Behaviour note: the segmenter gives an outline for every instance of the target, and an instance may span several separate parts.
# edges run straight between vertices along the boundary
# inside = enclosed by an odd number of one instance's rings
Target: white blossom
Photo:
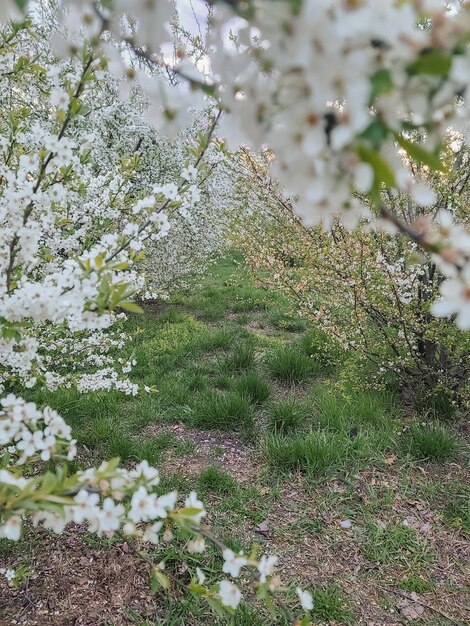
[[[222,554],[224,559],[223,572],[229,574],[234,577],[239,577],[241,568],[245,566],[249,561],[243,556],[235,554],[231,549],[225,549]]]
[[[296,592],[299,598],[302,608],[306,611],[311,611],[313,608],[313,599],[311,594],[307,591],[302,590],[300,587],[296,587]]]
[[[225,580],[221,580],[218,585],[218,595],[222,604],[230,608],[235,609],[237,608],[242,598],[242,595],[238,587],[229,581]]]

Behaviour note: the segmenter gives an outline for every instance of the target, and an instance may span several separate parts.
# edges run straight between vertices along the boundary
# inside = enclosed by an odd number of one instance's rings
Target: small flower
[[[9,582],[13,581],[16,575],[16,573],[14,569],[12,568],[6,568],[8,569],[4,569],[0,570],[0,571],[5,577]]]
[[[52,91],[50,97],[50,101],[51,105],[59,110],[67,110],[69,103],[70,99],[68,94],[63,88],[59,87],[55,87]]]
[[[120,521],[121,517],[124,513],[124,506],[121,504],[116,505],[112,499],[108,497],[103,502],[102,509],[99,513],[99,532],[110,532],[118,530],[120,526]]]
[[[305,611],[311,611],[313,608],[313,599],[311,594],[307,591],[302,590],[300,587],[297,587],[296,590],[298,596],[302,607]]]
[[[132,536],[136,535],[137,531],[135,524],[131,522],[126,522],[123,526],[122,530],[125,536]]]
[[[22,522],[21,517],[14,515],[7,520],[3,526],[0,526],[0,536],[10,540],[15,541],[19,540],[21,534],[21,530]]]
[[[76,504],[71,509],[71,519],[78,524],[82,523],[84,520],[94,518],[97,516],[99,509],[98,510],[99,496],[95,493],[88,493],[86,489],[81,489],[75,497],[74,500]]]
[[[67,450],[67,459],[68,461],[72,461],[76,456],[77,452],[77,441],[76,439],[72,439],[69,443]]]
[[[185,180],[189,182],[192,182],[196,180],[198,172],[197,168],[193,166],[188,166],[187,168],[183,169],[181,173],[181,177]]]
[[[201,535],[196,538],[188,541],[187,546],[188,551],[193,554],[199,553],[203,553],[205,550],[206,546],[204,538]]]
[[[241,568],[245,566],[248,562],[246,558],[235,554],[231,549],[225,549],[222,554],[224,559],[223,572],[229,574],[234,577],[239,577]]]
[[[263,555],[258,564],[258,570],[260,574],[260,581],[263,585],[266,581],[268,576],[272,576],[274,569],[278,562],[278,557],[274,555],[268,556]]]
[[[153,544],[159,544],[159,532],[162,527],[162,522],[156,522],[146,528],[143,534],[143,540],[149,542]]]
[[[200,585],[203,585],[206,579],[206,577],[203,571],[198,567],[196,567],[196,574]]]
[[[236,609],[241,601],[242,595],[238,587],[229,581],[223,579],[219,584],[218,595],[223,605],[232,609]]]
[[[159,482],[159,473],[157,469],[149,465],[148,461],[144,460],[135,467],[130,473],[130,477],[136,480],[140,478],[144,478],[148,483],[149,486],[156,486]]]
[[[185,501],[185,508],[198,509],[199,511],[194,513],[192,516],[195,524],[200,524],[202,517],[206,515],[206,512],[203,503],[199,500],[195,491],[191,491]]]

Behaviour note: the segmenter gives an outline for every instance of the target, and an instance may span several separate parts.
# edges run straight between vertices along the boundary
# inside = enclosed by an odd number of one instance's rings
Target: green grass
[[[197,481],[198,489],[204,493],[211,493],[219,495],[222,495],[237,491],[237,483],[230,475],[213,466],[209,466],[200,473]]]
[[[250,402],[254,404],[261,404],[269,398],[271,394],[271,389],[269,385],[260,374],[255,371],[247,372],[236,379],[233,385],[236,392],[249,399]]]
[[[233,328],[231,328],[227,325],[220,325],[210,332],[207,336],[204,346],[206,350],[221,349],[229,349],[235,340],[237,335]]]
[[[397,587],[406,591],[417,593],[419,594],[431,592],[435,590],[435,584],[431,581],[425,578],[423,575],[412,574],[404,577],[397,583]]]
[[[190,425],[208,429],[232,430],[241,431],[252,428],[253,423],[253,409],[249,400],[244,396],[234,392],[222,393],[212,391],[202,396],[193,408],[190,420]]]
[[[188,427],[222,432],[201,434],[201,438],[215,440],[204,467],[197,466],[197,475],[162,467],[161,491],[177,489],[182,495],[195,488],[206,502],[215,534],[236,550],[250,550],[253,544],[260,544],[260,553],[271,553],[270,538],[256,532],[256,526],[266,520],[280,549],[299,554],[306,539],[324,546],[329,559],[339,537],[354,544],[357,553],[371,564],[366,576],[382,575],[406,592],[433,593],[434,538],[442,527],[464,539],[470,531],[470,492],[459,478],[441,482],[442,472],[433,475],[436,464],[454,460],[463,467],[465,449],[451,425],[408,425],[393,394],[363,388],[351,371],[350,359],[317,328],[305,328],[305,321],[294,314],[290,303],[273,291],[255,286],[237,257],[219,260],[202,280],[200,285],[173,296],[172,301],[154,313],[130,316],[124,326],[133,341],[118,354],[124,358],[134,355],[138,362],[130,377],[139,384],[153,386],[157,391],[132,397],[117,392],[80,394],[72,390],[30,391],[28,398],[57,409],[71,423],[82,453],[76,464],[78,468],[118,455],[128,467],[141,457],[158,466],[171,450],[170,458],[199,456],[199,436],[179,438],[168,429],[171,424]],[[253,609],[243,606],[237,614],[224,620],[214,615],[203,601],[186,595],[160,595],[156,599],[157,608],[151,620],[134,612],[132,619],[142,626],[165,624],[257,626],[263,624],[287,625],[279,611],[274,618],[260,606]],[[355,602],[346,603],[341,585],[345,578],[339,573],[334,579],[336,584],[325,583],[310,589],[314,597],[313,623],[354,624]],[[402,514],[395,511],[395,502],[406,508],[408,501],[420,501],[435,514],[432,534],[425,536],[401,524]],[[240,435],[250,448],[250,463],[259,474],[248,481],[238,481],[239,467],[226,466],[224,432],[230,442]],[[158,559],[166,558],[170,575],[174,575],[186,538],[179,547],[159,546]],[[36,550],[26,542],[6,548],[0,539],[0,547],[19,560],[23,550],[34,555]],[[415,481],[416,461],[434,461],[426,467],[427,480]],[[353,528],[346,532],[338,527],[338,519],[353,519]],[[215,569],[215,551],[208,550],[208,578]],[[197,566],[197,555],[189,556],[189,568]],[[313,581],[303,579],[298,581],[306,589]],[[387,469],[387,457],[394,459],[392,469]],[[287,575],[282,577],[287,586],[293,581]],[[427,404],[426,419],[433,415]],[[401,476],[396,485],[392,476]]]
[[[433,551],[427,540],[410,527],[402,524],[391,525],[384,528],[374,523],[369,523],[367,539],[363,545],[363,553],[366,559],[372,563],[387,567],[399,566],[414,575],[427,567],[434,559]]]
[[[312,590],[313,605],[312,616],[326,623],[353,624],[353,614],[346,604],[340,588],[335,583],[318,587]]]
[[[341,355],[320,330],[311,327],[293,340],[290,331],[300,332],[300,326],[288,325],[288,321],[299,320],[286,300],[274,291],[255,286],[242,265],[242,259],[236,255],[216,263],[199,286],[174,296],[171,302],[156,313],[130,316],[124,327],[134,340],[118,355],[124,358],[135,356],[137,364],[131,375],[135,382],[156,388],[157,392],[130,397],[116,391],[81,394],[72,390],[32,391],[29,399],[55,407],[70,423],[79,443],[87,445],[87,458],[119,455],[126,463],[140,457],[155,463],[170,446],[179,455],[189,451],[164,434],[165,423],[180,422],[199,428],[238,432],[252,439],[252,445],[261,445],[270,467],[286,472],[299,470],[317,476],[347,466],[370,466],[386,454],[394,453],[404,459],[443,461],[459,454],[460,446],[452,433],[439,426],[415,426],[398,439],[400,412],[391,394],[358,389],[341,376]],[[271,335],[258,334],[245,328],[242,318],[253,319],[271,329]],[[224,311],[223,319],[214,323],[206,320],[209,309]],[[291,385],[289,398],[279,399],[279,385]],[[264,442],[257,441],[256,437],[265,428],[269,436]],[[159,437],[151,435],[153,424],[158,424]],[[276,400],[266,404],[274,396]]]
[[[453,402],[449,391],[438,386],[431,390],[421,390],[414,399],[414,407],[418,414],[431,419],[440,420],[450,420],[454,419],[457,413],[457,408],[455,402]]]
[[[314,372],[319,369],[313,360],[296,346],[287,345],[274,350],[266,356],[266,363],[269,371],[272,377],[280,381],[290,384],[304,382],[310,379]]]
[[[301,332],[306,330],[307,326],[306,320],[292,313],[281,308],[274,308],[269,314],[268,319],[271,325],[281,330],[296,333]]]
[[[298,470],[304,472],[310,476],[317,476],[336,466],[344,459],[345,445],[342,439],[334,435],[330,437],[325,433],[319,432],[312,432],[306,436],[301,434],[288,436],[272,435],[267,437],[264,444],[267,461],[271,467],[282,472]]]
[[[290,526],[290,531],[294,533],[298,537],[302,539],[308,536],[313,535],[318,535],[322,534],[325,530],[325,524],[319,519],[310,517],[308,514],[304,513],[296,520]]]
[[[147,460],[152,465],[158,465],[161,459],[161,453],[170,448],[178,445],[174,436],[168,433],[163,433],[147,440],[139,442],[137,453],[138,458]]]
[[[470,535],[470,497],[464,497],[459,501],[452,501],[444,508],[444,519],[448,522],[451,527],[463,529],[462,530]]]
[[[327,430],[342,432],[348,432],[352,429],[357,429],[358,433],[363,432],[368,433],[373,429],[380,430],[391,433],[399,411],[391,395],[386,393],[349,390],[344,392],[335,390],[328,384],[316,386],[313,390],[311,398],[314,407],[315,421],[318,427]]]
[[[458,445],[454,436],[442,426],[438,425],[424,425],[418,424],[412,426],[407,434],[404,438],[404,444],[410,455],[419,460],[436,461],[441,462],[453,458],[456,454],[458,449]]]
[[[294,397],[290,397],[271,404],[268,411],[268,428],[270,432],[280,434],[286,434],[303,430],[306,421],[310,414],[310,409],[305,403],[301,402]]]
[[[321,369],[322,373],[333,373],[337,365],[342,363],[345,359],[346,353],[340,346],[335,343],[322,331],[318,328],[308,328],[299,340],[298,345],[302,351],[314,361]]]
[[[244,342],[240,342],[233,347],[231,355],[221,362],[220,366],[222,371],[229,374],[242,372],[253,368],[255,364],[255,350],[252,343]]]

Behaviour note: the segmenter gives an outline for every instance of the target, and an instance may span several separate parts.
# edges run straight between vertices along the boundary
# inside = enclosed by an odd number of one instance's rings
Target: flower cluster
[[[76,454],[75,442],[71,437],[70,428],[59,415],[48,407],[41,411],[33,404],[11,395],[1,401],[3,410],[0,414],[0,450],[5,451],[1,461],[6,468],[0,470],[0,500],[3,510],[0,528],[0,536],[15,541],[20,538],[23,517],[28,513],[34,526],[40,523],[46,528],[60,534],[68,523],[87,523],[89,531],[100,535],[120,531],[124,534],[157,544],[164,520],[170,520],[189,527],[199,525],[205,513],[203,505],[194,492],[190,493],[181,508],[177,508],[178,495],[175,491],[159,495],[155,491],[159,483],[159,473],[144,460],[130,471],[119,467],[116,461],[104,462],[97,468],[91,468],[68,477],[61,470],[54,475],[47,474],[39,478],[28,478],[18,472],[19,467],[38,459],[44,461],[65,459],[72,460]]]
[[[139,311],[132,299],[166,297],[169,288],[178,285],[178,278],[196,273],[210,262],[211,252],[223,244],[222,231],[228,221],[224,215],[217,223],[221,194],[213,191],[224,187],[211,180],[224,156],[212,139],[214,127],[210,113],[195,121],[188,117],[189,129],[174,144],[158,136],[145,120],[146,101],[142,93],[134,89],[130,103],[120,103],[114,79],[87,47],[80,59],[58,60],[47,46],[36,43],[54,39],[53,20],[44,15],[42,21],[3,28],[0,35],[4,44],[0,48],[0,66],[5,77],[0,88],[0,98],[9,102],[0,115],[1,142],[0,151],[0,315],[0,390],[13,381],[31,387],[41,383],[51,389],[75,386],[80,392],[115,389],[135,396],[139,387],[128,378],[132,368],[132,358],[124,364],[116,363],[114,354],[128,342],[119,324],[126,317],[123,311]],[[35,109],[23,106],[25,101],[37,103]]]
[[[459,327],[465,330],[470,330],[470,233],[459,224],[455,223],[452,213],[446,210],[441,210],[438,215],[436,224],[431,224],[426,236],[431,244],[438,245],[438,250],[433,256],[442,273],[449,278],[440,287],[441,299],[433,305],[433,314],[440,316],[449,316],[456,315],[456,321]]]
[[[52,387],[75,384],[82,390],[118,388],[132,394],[138,390],[126,379],[132,366],[132,356],[114,364],[111,352],[127,340],[115,329],[122,311],[139,311],[132,299],[139,293],[151,296],[167,290],[157,269],[148,283],[138,265],[150,251],[147,269],[160,266],[169,278],[171,265],[185,268],[177,276],[191,273],[195,248],[204,264],[226,232],[231,215],[214,224],[218,206],[234,193],[229,168],[213,137],[219,117],[228,143],[267,146],[270,171],[288,192],[280,199],[288,218],[281,224],[300,236],[293,242],[282,228],[278,245],[272,247],[258,230],[255,236],[275,282],[294,278],[293,290],[333,334],[344,311],[344,301],[328,310],[317,302],[312,275],[333,293],[339,283],[349,289],[349,305],[358,312],[357,341],[369,339],[360,332],[372,318],[387,337],[388,351],[378,353],[392,369],[402,357],[401,345],[413,356],[428,349],[437,336],[427,314],[436,291],[429,284],[435,263],[445,278],[439,287],[442,298],[431,309],[438,315],[455,317],[460,328],[470,328],[470,239],[462,224],[441,211],[436,225],[417,218],[410,224],[383,202],[406,194],[413,206],[435,206],[438,195],[428,176],[416,176],[412,162],[428,172],[444,170],[441,155],[449,127],[465,135],[468,119],[470,7],[464,5],[458,15],[438,0],[296,0],[211,3],[209,35],[199,51],[183,48],[173,28],[177,2],[65,0],[59,5],[60,32],[44,32],[48,22],[20,21],[28,2],[9,0],[0,6],[0,20],[17,20],[0,28],[0,340],[0,384],[3,390],[11,380],[32,388],[39,380]],[[176,524],[196,536],[188,541],[188,550],[201,553],[207,533],[199,525],[206,511],[194,492],[178,507],[177,493],[159,493],[158,472],[144,462],[132,469],[119,468],[115,460],[70,476],[58,462],[75,455],[70,429],[56,413],[8,395],[0,413],[0,443],[2,447],[0,536],[17,541],[25,518],[60,533],[69,522],[86,523],[91,533],[124,535],[155,544]],[[274,572],[277,557],[237,554],[223,546],[223,573],[235,578],[246,572],[254,573],[261,598],[279,585]],[[428,274],[409,268],[407,255],[396,246],[384,251],[377,225],[401,232],[432,255]],[[234,610],[242,599],[241,589],[227,578],[205,588],[202,570],[189,588]],[[187,126],[189,110],[197,123],[175,150],[171,140],[158,152],[162,165],[158,172],[145,166],[146,140],[157,142],[147,123],[172,140]],[[293,213],[308,227],[321,222],[332,231],[315,233],[320,258],[295,257],[299,243],[311,238]],[[26,474],[28,462],[57,461],[54,472]],[[312,609],[311,595],[298,587],[297,596],[305,612]],[[426,305],[415,314],[414,284]],[[85,352],[84,369],[70,367],[66,346],[75,364]],[[156,583],[168,584],[161,567],[153,568]],[[214,170],[222,172],[221,183],[209,180]],[[344,230],[359,225],[369,227],[367,232]],[[220,113],[202,113],[215,105]],[[36,15],[46,9],[35,2]],[[408,333],[412,319],[416,337]],[[43,43],[52,40],[54,52]]]
[[[72,439],[70,428],[58,413],[47,406],[42,412],[31,402],[27,402],[11,394],[0,400],[0,448],[5,448],[9,459],[9,464],[22,465],[38,457],[43,461],[48,461],[54,456],[59,456],[61,452],[68,460],[72,460],[76,453],[76,441]]]

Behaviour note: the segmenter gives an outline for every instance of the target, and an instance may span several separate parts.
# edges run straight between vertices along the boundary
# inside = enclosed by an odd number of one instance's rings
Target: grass
[[[289,398],[283,399],[271,404],[268,413],[268,428],[270,432],[283,435],[295,432],[303,429],[306,420],[309,416],[310,410],[308,406],[298,400],[294,396]]]
[[[361,391],[354,389],[339,391],[327,384],[315,386],[312,396],[318,425],[326,429],[341,430],[348,426],[382,428],[397,418],[398,409],[391,395],[386,393]]]
[[[336,584],[331,584],[316,588],[312,591],[313,605],[312,615],[323,622],[330,623],[349,624],[354,623],[352,613],[345,603],[342,592]]]
[[[198,480],[198,488],[204,493],[211,493],[219,495],[227,494],[236,491],[237,487],[236,481],[228,474],[213,466],[209,466],[200,473]]]
[[[325,529],[324,523],[319,519],[312,518],[305,513],[296,520],[290,525],[290,530],[295,533],[297,537],[302,538],[302,539],[310,535],[319,535],[323,533]]]
[[[323,373],[334,373],[336,367],[345,360],[346,353],[340,346],[335,343],[322,331],[318,328],[308,328],[305,333],[301,336],[297,344],[302,351],[313,360]]]
[[[435,584],[427,579],[422,575],[411,574],[401,579],[397,584],[398,587],[403,590],[420,594],[425,593],[433,592],[435,589]]]
[[[457,408],[448,391],[438,386],[431,390],[424,390],[420,392],[414,400],[414,407],[417,413],[431,419],[436,419],[451,420],[455,418],[457,412]]]
[[[452,501],[444,508],[444,519],[449,522],[450,526],[461,529],[470,535],[470,499],[467,495],[466,499],[464,496],[460,501]]]
[[[239,377],[234,382],[234,388],[237,393],[249,399],[251,403],[256,405],[261,404],[269,398],[271,394],[271,389],[269,385],[260,374],[255,371],[247,372]]]
[[[265,452],[269,465],[273,468],[282,472],[297,470],[304,472],[309,476],[316,476],[336,466],[343,460],[342,454],[345,450],[344,441],[337,436],[328,437],[326,433],[312,432],[306,436],[301,434],[296,434],[288,436],[272,435],[267,437],[265,441]]]
[[[306,320],[296,315],[289,311],[284,310],[281,308],[275,308],[269,313],[268,320],[273,326],[281,330],[294,333],[302,332],[306,330],[307,326]]]
[[[251,369],[255,364],[255,353],[254,346],[250,343],[244,342],[240,342],[233,347],[231,355],[224,360],[221,364],[221,368],[224,373],[236,373]]]
[[[390,525],[384,528],[372,522],[368,529],[368,535],[363,547],[363,553],[366,559],[372,563],[384,566],[397,565],[409,572],[415,573],[424,570],[432,562],[434,555],[428,541],[422,536],[418,535],[416,531],[408,526],[401,524]]]
[[[316,369],[317,369],[314,361],[297,347],[290,345],[277,348],[267,355],[266,362],[269,372],[273,378],[288,384],[294,384],[304,382],[310,379]]]
[[[235,392],[221,393],[214,391],[210,391],[200,397],[198,403],[194,406],[189,423],[193,426],[208,429],[233,430],[238,431],[249,430],[253,425],[253,408],[248,398]]]
[[[183,495],[196,488],[208,507],[214,532],[236,551],[259,545],[259,554],[279,552],[280,562],[289,564],[282,580],[287,586],[293,581],[287,571],[297,568],[300,586],[311,591],[314,598],[313,622],[320,624],[359,624],[366,606],[356,609],[351,563],[367,562],[367,573],[360,577],[363,593],[369,582],[385,580],[407,592],[434,594],[429,603],[437,605],[446,592],[434,573],[450,566],[465,571],[463,558],[447,549],[439,562],[439,553],[449,536],[463,545],[470,532],[470,491],[455,468],[465,474],[465,448],[447,414],[445,424],[410,425],[409,415],[404,419],[394,394],[359,388],[346,356],[316,328],[305,328],[305,321],[294,314],[289,303],[274,292],[254,285],[236,256],[216,263],[199,287],[175,295],[165,307],[142,316],[130,316],[124,327],[133,341],[119,356],[138,360],[132,375],[133,381],[156,389],[132,398],[117,392],[80,394],[72,390],[31,391],[28,398],[57,409],[72,426],[82,454],[76,464],[78,469],[104,457],[119,456],[128,467],[141,457],[161,467],[161,491],[177,489]],[[202,600],[173,591],[169,596],[157,595],[151,619],[134,610],[132,618],[136,624],[239,625],[286,624],[281,612],[268,616],[261,604],[224,619],[215,616]],[[0,540],[0,556],[7,553],[18,562],[31,554],[41,573],[35,543],[29,537],[13,547]],[[432,512],[432,532],[426,536],[401,523],[406,516],[419,518],[424,510]],[[169,576],[174,575],[186,538],[179,547],[160,545],[156,560],[167,559]],[[250,446],[241,466],[236,453],[230,461],[230,445]],[[386,604],[384,625],[396,598],[378,597],[375,610]],[[207,559],[209,579],[221,565],[210,548]],[[214,441],[202,462],[200,442]],[[342,519],[352,519],[352,529],[344,531],[338,524]],[[264,522],[270,531],[267,537],[255,529]],[[89,542],[93,550],[103,549],[104,540]],[[199,556],[191,554],[189,568],[196,568]],[[434,414],[427,404],[423,412],[429,420]],[[184,438],[177,433],[187,425]],[[312,579],[322,583],[312,589]],[[314,548],[306,556],[305,545]],[[382,620],[373,614],[370,621]]]
[[[424,425],[419,424],[412,425],[404,440],[404,444],[410,455],[419,460],[436,461],[441,462],[445,460],[452,459],[456,454],[458,449],[458,445],[454,436],[443,427],[439,425]]]

